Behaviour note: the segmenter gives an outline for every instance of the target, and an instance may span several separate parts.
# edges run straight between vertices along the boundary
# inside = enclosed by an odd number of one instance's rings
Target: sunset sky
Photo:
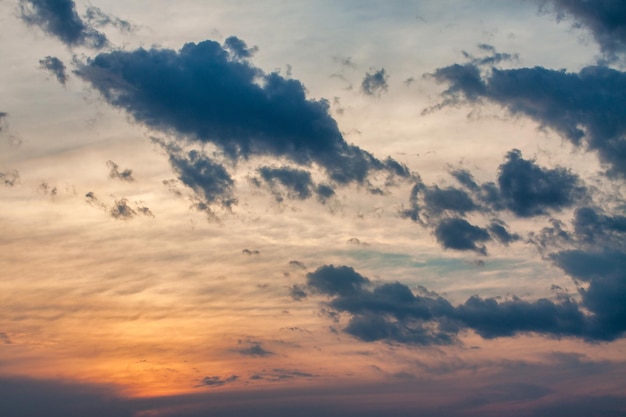
[[[626,3],[620,0],[396,1],[0,0],[0,303],[0,417],[398,416],[486,417],[493,416],[626,416]]]

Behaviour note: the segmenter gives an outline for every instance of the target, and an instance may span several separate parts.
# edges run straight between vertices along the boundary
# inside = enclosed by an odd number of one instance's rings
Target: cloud
[[[438,107],[465,102],[477,105],[484,100],[500,105],[513,115],[523,115],[537,121],[542,128],[549,127],[569,140],[575,146],[597,153],[600,160],[608,166],[608,175],[626,177],[626,107],[622,105],[626,100],[626,73],[603,66],[585,67],[577,73],[569,73],[563,70],[552,70],[541,67],[501,70],[494,67],[483,73],[477,65],[469,63],[464,65],[456,64],[438,69],[431,75],[439,82],[446,83],[448,87],[443,94],[444,100]]]
[[[128,169],[124,169],[123,171],[119,172],[119,167],[116,163],[109,159],[106,163],[107,166],[110,170],[109,177],[113,179],[118,179],[126,182],[130,182],[134,181],[132,174],[132,170]]]
[[[299,301],[307,297],[308,295],[303,286],[296,284],[292,285],[294,286],[289,287],[289,293],[292,299],[296,301]]]
[[[110,25],[115,27],[123,32],[131,32],[135,30],[135,27],[130,23],[117,17],[111,15],[104,12],[99,8],[94,6],[88,6],[85,12],[84,18],[91,26],[96,27],[102,27]]]
[[[487,254],[486,247],[480,243],[491,240],[491,237],[487,230],[471,224],[464,219],[458,218],[443,219],[435,228],[435,235],[439,243],[445,248],[460,250],[467,250],[476,252],[485,255]]]
[[[259,255],[260,253],[260,251],[258,250],[251,250],[246,248],[242,250],[242,254],[250,256],[253,255]]]
[[[65,85],[68,79],[68,76],[66,72],[66,67],[64,63],[59,59],[55,57],[51,56],[47,56],[39,61],[40,68],[44,69],[50,72],[55,76],[59,83]]]
[[[388,91],[388,76],[384,68],[382,68],[379,70],[370,69],[370,71],[366,73],[364,78],[361,84],[361,91],[365,94],[371,96],[379,96],[384,92]]]
[[[420,286],[416,293],[400,282],[375,284],[348,266],[323,265],[307,276],[306,288],[315,293],[327,296],[330,300],[323,305],[330,308],[330,312],[349,313],[350,319],[343,331],[363,341],[370,342],[381,340],[420,345],[442,345],[458,343],[459,332],[471,330],[486,339],[513,336],[522,333],[535,333],[557,338],[574,337],[589,341],[610,341],[621,337],[626,331],[626,274],[626,257],[624,252],[569,250],[555,253],[550,258],[575,280],[588,284],[587,288],[580,287],[581,304],[561,292],[554,300],[543,298],[533,301],[526,301],[514,296],[507,300],[472,296],[463,303],[455,306],[439,295]]]
[[[19,172],[16,170],[11,170],[4,172],[0,172],[0,183],[1,183],[8,187],[12,187],[19,183],[19,177],[20,179]]]
[[[520,150],[514,149],[506,155],[507,161],[499,167],[498,184],[504,206],[520,217],[527,217],[544,214],[551,210],[559,210],[565,207],[569,207],[583,199],[586,192],[578,176],[563,168],[545,169],[538,166],[531,160],[523,159]]]
[[[234,36],[230,36],[224,40],[224,48],[230,51],[236,58],[241,59],[249,58],[253,56],[258,50],[257,46],[251,47],[253,48],[248,48],[246,43],[242,40]]]
[[[69,47],[80,46],[84,46],[96,49],[100,49],[108,45],[108,41],[105,35],[91,27],[82,20],[77,13],[75,7],[75,3],[71,0],[20,0],[19,5],[22,20],[29,25],[34,26],[38,26],[45,32],[56,37]]]
[[[132,208],[128,204],[128,200],[125,198],[123,198],[115,201],[113,206],[110,211],[111,216],[116,219],[121,220],[127,220],[131,219],[136,216],[137,212]]]
[[[233,351],[246,356],[261,357],[266,357],[274,355],[274,352],[268,351],[262,347],[261,343],[257,342],[251,342],[246,342],[250,346],[234,349]],[[239,341],[240,344],[245,343],[240,341]]]
[[[76,73],[98,91],[111,105],[125,110],[137,121],[151,128],[202,143],[211,143],[217,146],[227,158],[234,160],[260,155],[282,156],[300,165],[316,164],[327,172],[331,180],[339,184],[362,183],[373,170],[385,170],[396,173],[390,161],[380,161],[364,150],[345,142],[334,119],[329,114],[329,103],[325,100],[311,100],[306,98],[304,86],[297,80],[283,78],[277,73],[265,73],[242,57],[241,43],[235,38],[230,38],[226,49],[216,42],[209,40],[198,43],[187,43],[178,51],[154,48],[149,50],[121,51],[100,54],[79,66]]]
[[[12,344],[12,342],[8,335],[5,333],[1,332],[0,335],[0,343],[5,344]]]
[[[307,285],[312,289],[318,292],[330,295],[348,295],[360,293],[363,286],[369,283],[369,280],[356,272],[353,268],[346,266],[335,267],[331,265],[319,267],[316,271],[307,274]]]
[[[201,204],[200,208],[210,210],[210,206],[219,206],[229,209],[238,202],[234,195],[234,181],[223,165],[217,163],[207,156],[194,149],[186,153],[170,149],[170,163],[179,176],[180,180],[202,198]]]
[[[504,222],[498,219],[494,219],[491,223],[488,228],[490,235],[500,242],[506,246],[507,245],[513,242],[520,240],[520,236],[518,234],[512,233],[508,231]]]
[[[201,386],[202,385],[210,387],[219,387],[236,381],[236,380],[240,378],[236,375],[231,375],[230,377],[223,379],[222,378],[218,376],[204,377],[201,382]]]
[[[303,170],[290,168],[285,166],[278,168],[264,166],[257,169],[261,178],[270,188],[274,194],[277,202],[283,202],[283,195],[279,189],[279,185],[287,189],[287,198],[304,200],[312,196],[312,189],[314,186],[310,172]]]
[[[595,40],[598,44],[606,58],[610,61],[614,61],[618,59],[618,55],[626,53],[626,4],[619,0],[597,0],[593,1],[583,0],[545,0],[541,3],[552,5],[552,9],[557,15],[557,19],[561,20],[566,17],[573,19],[576,27],[585,27],[590,30]]]

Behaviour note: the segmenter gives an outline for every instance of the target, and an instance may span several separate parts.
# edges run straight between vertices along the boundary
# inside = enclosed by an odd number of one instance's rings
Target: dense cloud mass
[[[281,77],[278,73],[267,74],[244,59],[253,54],[243,41],[230,36],[224,46],[212,41],[185,44],[180,51],[153,48],[149,50],[121,51],[100,54],[79,67],[77,74],[97,89],[110,104],[125,110],[138,121],[154,129],[187,137],[191,140],[216,144],[230,159],[248,158],[255,155],[269,155],[285,157],[299,164],[315,163],[324,169],[332,180],[337,183],[364,182],[371,170],[386,170],[397,175],[397,162],[392,160],[380,161],[367,152],[345,142],[334,119],[329,114],[329,104],[324,100],[310,100],[306,98],[304,86],[298,81]]]
[[[588,28],[608,60],[613,61],[618,59],[617,55],[626,53],[626,3],[620,0],[548,0],[547,3],[551,4],[559,20],[565,17],[569,17],[573,18],[577,26],[582,26]]]
[[[490,216],[506,211],[522,218],[548,215],[590,201],[590,196],[581,179],[575,174],[561,167],[547,168],[540,166],[532,159],[524,159],[520,151],[515,148],[506,154],[504,163],[499,166],[495,182],[477,183],[469,171],[462,169],[453,170],[450,174],[463,188],[451,187],[442,188],[436,185],[429,186],[419,181],[412,189],[409,201],[409,207],[402,210],[400,215],[424,226],[433,228],[436,239],[445,248],[466,251],[473,251],[486,256],[487,252],[484,242],[495,240],[506,246],[511,243],[520,240],[520,236],[509,231],[506,224],[498,218],[492,218],[489,224],[482,227],[474,225],[462,218],[468,213],[475,212]]]
[[[424,345],[457,343],[459,333],[465,330],[472,330],[484,338],[507,337],[522,333],[535,333],[555,337],[575,337],[590,341],[613,340],[622,336],[626,329],[626,309],[623,305],[626,295],[626,280],[624,274],[626,263],[624,253],[587,254],[580,252],[562,252],[554,256],[556,263],[575,278],[592,283],[587,290],[581,289],[582,305],[564,295],[555,301],[543,298],[532,302],[515,297],[509,300],[473,296],[456,307],[440,296],[421,287],[416,295],[409,287],[398,282],[392,283],[374,284],[350,267],[326,265],[307,275],[307,288],[330,297],[328,306],[337,311],[349,313],[350,319],[344,331],[364,341],[382,340]],[[585,314],[583,307],[590,312]]]
[[[435,79],[449,85],[444,94],[445,98],[444,105],[462,101],[477,102],[483,99],[501,105],[514,115],[524,115],[536,121],[543,127],[548,127],[553,129],[577,146],[596,152],[603,163],[607,164],[611,175],[626,177],[626,108],[623,104],[626,100],[626,73],[603,66],[585,67],[577,73],[571,73],[538,67],[502,70],[493,67],[488,73],[483,73],[477,65],[470,63],[462,65],[457,64],[437,69],[433,75]]]
[[[47,33],[56,37],[68,46],[86,46],[91,48],[98,49],[105,47],[108,43],[107,37],[87,24],[81,19],[76,11],[74,0],[20,0],[19,4],[22,20],[28,24],[38,26]]]

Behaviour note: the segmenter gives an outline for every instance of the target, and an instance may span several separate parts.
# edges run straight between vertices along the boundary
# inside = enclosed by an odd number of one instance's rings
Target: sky
[[[123,417],[286,416],[626,416],[626,4],[621,0],[329,1],[0,0],[0,203],[0,415],[10,417],[118,416]]]

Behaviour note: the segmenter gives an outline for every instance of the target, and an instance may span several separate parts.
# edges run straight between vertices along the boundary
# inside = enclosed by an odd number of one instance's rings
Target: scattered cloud
[[[244,345],[246,346],[234,349],[232,350],[242,355],[256,357],[266,357],[274,355],[274,352],[269,351],[263,348],[261,342],[247,341],[239,341],[239,345]]]
[[[16,170],[11,170],[4,172],[0,172],[0,183],[1,183],[8,187],[12,187],[19,183],[20,175],[19,177],[19,172]]]
[[[224,379],[219,376],[204,377],[201,382],[201,386],[215,387],[219,387],[234,382],[240,378],[236,375],[232,375]]]
[[[68,77],[65,64],[61,60],[56,57],[51,56],[47,56],[39,61],[40,68],[44,69],[48,71],[54,75],[60,84],[65,85],[68,79]]]
[[[388,90],[388,76],[384,68],[382,68],[379,70],[370,69],[366,74],[361,84],[361,91],[365,94],[369,96],[379,96]]]
[[[88,6],[85,12],[84,19],[93,27],[113,26],[122,32],[128,33],[132,32],[136,29],[134,25],[127,21],[106,13],[99,8],[94,6]]]
[[[110,170],[109,177],[113,179],[118,179],[122,181],[129,182],[133,182],[134,178],[132,174],[132,170],[128,169],[125,169],[121,171],[119,170],[119,166],[111,160],[109,160],[105,163]]]

